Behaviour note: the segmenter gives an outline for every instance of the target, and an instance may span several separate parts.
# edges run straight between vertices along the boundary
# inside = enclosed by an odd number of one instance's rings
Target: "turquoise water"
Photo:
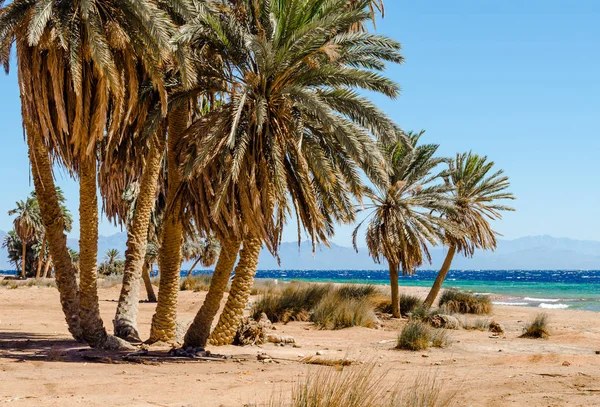
[[[600,312],[600,271],[571,271],[549,270],[532,271],[520,270],[502,270],[462,271],[454,270],[449,273],[443,288],[457,288],[482,293],[496,294],[503,297],[493,301],[497,304],[516,305],[552,309],[580,309]],[[389,284],[387,271],[301,271],[288,270],[284,271],[258,271],[257,278],[277,278],[283,280],[301,280],[319,282],[350,282],[370,284]],[[407,286],[430,287],[437,274],[437,271],[419,271],[415,276],[400,278],[400,285]]]

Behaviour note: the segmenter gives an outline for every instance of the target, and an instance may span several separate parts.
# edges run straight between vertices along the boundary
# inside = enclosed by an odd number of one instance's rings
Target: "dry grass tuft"
[[[431,330],[429,326],[420,321],[410,321],[403,329],[399,335],[396,348],[399,349],[415,351],[427,349],[429,347],[431,339]]]
[[[25,280],[9,279],[4,279],[0,280],[0,286],[9,289],[15,289],[25,287],[56,287],[55,279],[51,278],[42,278],[38,279],[30,278]]]
[[[486,331],[490,328],[490,323],[488,319],[483,318],[479,318],[471,322],[466,319],[463,319],[462,322],[463,328],[466,330],[471,330]]]
[[[253,318],[257,319],[261,313],[265,313],[271,322],[308,321],[310,318],[310,311],[327,295],[333,291],[333,286],[328,284],[317,284],[291,283],[281,290],[274,290],[266,293],[253,305]]]
[[[361,326],[371,328],[377,327],[378,321],[374,311],[373,305],[369,298],[358,298],[347,296],[339,291],[334,291],[322,299],[313,310],[311,320],[318,328],[333,330],[356,326]]]
[[[542,339],[547,339],[550,335],[548,327],[548,317],[546,313],[537,314],[533,321],[526,325],[523,330],[523,334],[519,337],[523,338]]]
[[[443,309],[450,313],[475,314],[489,314],[492,310],[492,303],[488,296],[475,295],[467,292],[451,289],[452,290],[445,290],[440,297],[439,306]]]
[[[411,315],[414,311],[422,306],[423,302],[421,298],[413,295],[405,294],[401,294],[399,299],[400,301],[400,310],[402,316],[407,316]],[[392,308],[391,299],[387,297],[383,299],[378,299],[377,307],[377,311],[388,314],[392,314]]]
[[[212,274],[199,274],[183,278],[180,281],[180,291],[192,291],[197,292],[202,291],[206,291],[209,289],[212,277]]]
[[[313,356],[309,356],[301,359],[300,362],[304,364],[335,367],[343,367],[352,365],[357,363],[353,361],[345,358],[341,359],[330,359]]]
[[[341,369],[322,368],[311,372],[294,384],[290,396],[282,393],[272,396],[268,404],[269,407],[414,407],[447,407],[452,405],[455,394],[443,391],[441,382],[437,380],[434,375],[418,375],[412,383],[407,386],[404,381],[398,382],[392,386],[386,385],[386,373],[377,372],[374,368],[375,364],[365,364],[360,366]]]

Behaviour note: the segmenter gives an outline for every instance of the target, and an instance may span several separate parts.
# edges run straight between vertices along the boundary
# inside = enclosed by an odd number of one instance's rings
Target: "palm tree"
[[[152,269],[153,265],[156,261],[158,256],[158,248],[154,242],[148,242],[147,246],[145,259],[144,266],[142,270],[142,278],[144,282],[147,295],[148,301],[153,303],[157,302],[150,276]]]
[[[39,207],[37,200],[34,198],[29,197],[24,201],[20,201],[16,202],[16,208],[8,211],[8,216],[16,216],[13,222],[14,230],[22,244],[21,269],[21,277],[26,279],[26,257],[27,245],[33,241],[41,227],[41,223]]]
[[[105,252],[104,258],[107,263],[111,265],[112,265],[117,261],[121,260],[120,252],[116,249],[110,249]]]
[[[231,342],[247,298],[262,244],[276,255],[282,228],[293,208],[299,219],[299,233],[303,227],[315,244],[328,241],[335,223],[353,221],[355,212],[352,197],[360,198],[362,190],[359,168],[376,180],[385,179],[385,166],[376,144],[371,136],[390,138],[398,131],[395,125],[366,98],[360,96],[355,89],[376,91],[392,98],[398,95],[397,85],[376,71],[383,70],[387,61],[402,62],[398,43],[385,37],[363,32],[350,33],[354,26],[369,19],[368,1],[357,1],[351,5],[347,0],[290,2],[282,0],[277,2],[259,1],[229,2],[232,9],[215,18],[200,16],[181,30],[179,41],[194,44],[217,44],[226,67],[222,72],[222,88],[218,89],[219,100],[208,113],[194,123],[180,144],[183,167],[189,188],[207,189],[194,194],[200,197],[207,195],[212,224],[205,228],[221,230],[221,222],[228,227],[216,236],[231,237],[232,244],[222,247],[221,256],[230,248],[239,247],[239,240],[243,240],[243,248],[232,286],[240,288],[232,291],[213,336],[218,343]],[[202,322],[196,319],[186,334],[185,345],[203,345],[199,330],[204,333],[210,329],[211,316]],[[235,254],[227,253],[227,265],[235,263]],[[207,217],[195,216],[196,223],[202,227]],[[230,270],[222,275],[228,278]]]
[[[451,193],[454,204],[454,210],[446,215],[448,220],[458,226],[461,230],[457,234],[449,230],[445,235],[445,242],[448,246],[448,253],[432,287],[425,301],[426,306],[431,307],[435,300],[442,286],[456,252],[461,253],[467,257],[472,257],[476,249],[487,250],[494,250],[497,244],[496,237],[497,233],[491,228],[490,221],[502,218],[501,211],[513,211],[511,207],[496,202],[502,200],[514,200],[514,196],[505,190],[510,186],[508,178],[501,170],[491,173],[495,162],[487,161],[487,157],[469,153],[456,154],[455,159],[450,162],[450,169],[447,181],[453,188]]]
[[[6,249],[8,254],[8,258],[10,263],[14,264],[17,274],[20,274],[20,266],[22,255],[22,243],[15,231],[11,229],[4,238],[2,243],[2,247]]]
[[[200,264],[204,267],[210,267],[215,263],[219,254],[219,245],[218,240],[214,237],[210,236],[199,241],[191,241],[189,236],[188,236],[182,247],[182,256],[185,262],[186,261],[194,260],[194,263],[188,269],[186,277],[190,276],[197,265]]]
[[[369,211],[366,218],[353,231],[353,245],[357,251],[357,232],[365,221],[369,221],[366,233],[366,240],[369,253],[378,264],[384,257],[389,267],[392,296],[392,313],[395,318],[400,318],[400,309],[398,287],[398,276],[401,268],[403,275],[414,273],[415,269],[425,261],[430,261],[429,245],[437,245],[441,237],[441,226],[448,226],[432,212],[447,212],[452,210],[452,202],[447,193],[452,187],[434,182],[446,173],[438,171],[438,166],[447,160],[434,157],[438,148],[436,144],[417,145],[423,132],[416,134],[409,133],[406,137],[401,135],[392,143],[382,142],[381,147],[390,163],[391,171],[387,184],[365,189],[365,195],[371,202],[365,206],[365,211]]]
[[[168,16],[151,1],[139,1],[134,4],[127,0],[101,0],[82,2],[53,2],[45,0],[16,0],[1,9],[0,26],[1,61],[8,66],[11,43],[16,42],[23,115],[28,138],[32,138],[31,144],[44,156],[41,143],[72,172],[80,176],[80,292],[74,291],[72,274],[65,278],[67,285],[58,283],[59,290],[74,303],[79,293],[79,313],[85,339],[91,346],[104,348],[126,346],[107,335],[99,314],[96,282],[97,278],[97,244],[98,208],[96,195],[97,173],[97,149],[99,140],[121,138],[132,117],[137,116],[138,78],[139,69],[143,70],[151,83],[161,91],[166,109],[166,98],[161,71],[170,52],[169,39],[172,29]],[[50,252],[61,274],[74,273],[66,247],[58,233],[48,233],[52,238],[61,239],[53,244],[49,242]],[[41,183],[34,180],[38,198],[50,200],[48,211],[56,211],[56,200],[54,187],[44,195],[38,189]],[[44,166],[34,171],[34,177],[46,177],[53,168]],[[46,231],[51,220],[42,205],[42,216],[47,218]],[[32,167],[37,166],[39,157],[32,156]]]

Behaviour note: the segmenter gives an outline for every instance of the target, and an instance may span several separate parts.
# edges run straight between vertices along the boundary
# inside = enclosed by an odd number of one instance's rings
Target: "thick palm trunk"
[[[204,302],[187,332],[184,339],[184,346],[204,347],[209,337],[212,323],[219,309],[227,284],[235,263],[240,246],[240,241],[234,241],[226,240],[221,242],[221,248],[212,278],[210,286]]]
[[[158,181],[165,144],[164,132],[158,131],[152,143],[141,179],[133,220],[128,231],[127,247],[125,255],[123,282],[115,317],[114,324],[115,335],[131,342],[141,342],[137,328],[137,322],[140,282],[145,261],[148,231],[151,214],[154,207]]]
[[[157,301],[151,281],[150,275],[149,274],[150,264],[146,262],[145,262],[143,267],[142,270],[142,276],[144,283],[147,295],[148,302],[154,303]]]
[[[186,277],[190,277],[194,269],[200,261],[201,260],[201,256],[199,256],[188,270],[186,276]]]
[[[43,238],[39,256],[38,257],[38,262],[37,267],[36,274],[35,278],[38,279],[41,277],[41,273],[43,261],[44,251],[45,253],[46,241],[46,237],[44,234]]]
[[[257,268],[259,255],[262,245],[262,240],[252,237],[244,240],[243,248],[240,254],[240,259],[235,269],[234,277],[225,307],[214,330],[210,336],[210,343],[214,345],[226,345],[232,343],[241,320],[252,289]]]
[[[450,269],[453,258],[456,252],[456,246],[451,245],[445,258],[444,262],[424,303],[427,308],[432,306],[440,291],[447,274]]]
[[[400,318],[401,314],[399,296],[399,271],[398,267],[390,264],[389,268],[390,276],[391,295],[392,311],[392,317],[396,318]]]
[[[83,341],[79,312],[79,295],[76,277],[76,271],[73,265],[68,251],[67,240],[64,230],[64,220],[62,210],[57,197],[53,176],[52,166],[47,149],[37,134],[33,125],[28,120],[24,120],[27,130],[29,149],[29,154],[36,194],[39,203],[42,222],[44,226],[48,244],[49,254],[46,268],[53,262],[55,266],[55,274],[57,287],[59,292],[62,309],[65,315],[69,331],[77,341]]]
[[[97,262],[98,240],[98,210],[96,176],[96,157],[92,156],[82,158],[80,165],[80,202],[79,206],[80,226],[80,238],[79,242],[80,254],[80,283],[79,287],[80,297],[80,311],[81,325],[84,339],[91,347],[103,349],[128,349],[126,343],[113,336],[108,335],[103,325],[99,310],[99,301],[97,291]]]
[[[149,343],[158,341],[171,342],[175,341],[176,327],[177,301],[180,281],[181,249],[183,242],[183,227],[180,215],[180,203],[176,201],[176,193],[182,178],[178,165],[175,148],[188,126],[190,112],[188,103],[175,109],[168,115],[168,135],[167,158],[168,176],[167,207],[169,211],[165,214],[163,222],[162,242],[160,246],[158,259],[160,274],[158,297],[156,311],[152,319]]]
[[[27,247],[26,243],[22,241],[22,259],[21,276],[24,280],[26,277],[26,255]]]

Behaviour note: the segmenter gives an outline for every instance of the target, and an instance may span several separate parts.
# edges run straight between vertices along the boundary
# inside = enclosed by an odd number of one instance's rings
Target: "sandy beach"
[[[352,328],[334,331],[318,330],[309,323],[276,324],[276,333],[294,336],[299,347],[268,344],[258,346],[210,348],[214,352],[236,356],[224,362],[163,362],[156,364],[122,363],[119,357],[108,357],[100,361],[90,360],[91,350],[70,338],[59,305],[57,289],[31,287],[15,289],[0,289],[0,402],[18,406],[229,406],[260,405],[268,400],[272,393],[287,392],[298,378],[325,367],[310,366],[298,362],[302,357],[322,353],[324,358],[347,358],[354,361],[377,364],[375,372],[388,372],[387,380],[400,386],[412,383],[416,375],[433,375],[441,382],[445,393],[454,393],[455,406],[600,406],[600,342],[600,328],[597,323],[599,313],[567,310],[548,310],[552,335],[548,340],[519,339],[523,325],[541,310],[533,308],[496,305],[490,318],[503,325],[507,333],[500,337],[492,337],[490,332],[458,330],[451,332],[452,343],[448,348],[414,352],[393,349],[398,332],[406,321],[382,321],[382,329]],[[191,320],[202,303],[205,292],[182,291],[179,298],[179,321]],[[99,290],[101,310],[106,326],[111,324],[118,298],[118,287]],[[140,327],[143,334],[148,334],[154,304],[140,303]],[[275,358],[276,362],[267,364],[256,359],[260,352]],[[424,289],[403,287],[401,291],[425,295]],[[356,365],[345,369],[358,369]]]

